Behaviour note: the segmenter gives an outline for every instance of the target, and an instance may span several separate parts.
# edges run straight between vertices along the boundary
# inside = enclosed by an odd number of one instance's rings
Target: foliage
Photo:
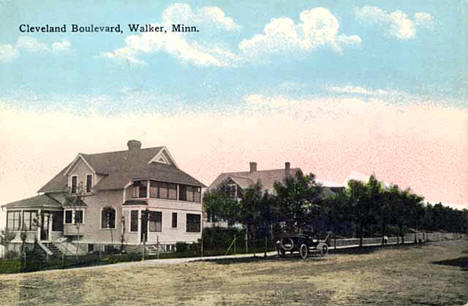
[[[315,177],[313,174],[305,175],[299,170],[294,176],[287,176],[283,182],[275,182],[274,187],[276,195],[275,200],[279,214],[278,219],[286,224],[286,230],[291,231],[303,231],[309,229],[308,225],[312,224],[315,217],[318,213],[318,205],[316,204],[319,200],[320,189],[315,183]]]
[[[5,229],[1,231],[0,236],[0,245],[6,246],[4,247],[7,248],[11,241],[16,237],[16,233],[12,232],[7,229]]]
[[[208,215],[212,217],[213,221],[223,220],[227,222],[231,226],[239,221],[240,203],[227,195],[222,185],[221,187],[214,190],[208,191],[204,193],[203,204],[204,202],[204,208]]]

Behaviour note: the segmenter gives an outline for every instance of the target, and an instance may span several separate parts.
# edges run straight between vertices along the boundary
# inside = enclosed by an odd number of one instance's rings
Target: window
[[[153,181],[150,181],[150,197],[154,198],[171,199],[177,199],[177,186],[178,185],[169,183]]]
[[[81,209],[77,210],[73,210],[67,209],[69,210],[65,210],[65,224],[84,224],[83,220],[84,211]]]
[[[14,231],[16,230],[20,230],[20,217],[21,212],[19,211],[11,211],[7,213],[7,228]]]
[[[162,230],[162,213],[160,212],[149,211],[149,231],[152,232],[161,232]]]
[[[183,185],[179,185],[179,200],[186,201],[186,196],[187,186]]]
[[[201,226],[201,218],[199,214],[187,214],[186,217],[186,231],[189,232],[200,232]]]
[[[177,185],[175,184],[168,184],[168,198],[174,200],[178,199],[177,198]]]
[[[76,193],[77,191],[77,176],[72,176],[72,182],[71,189],[71,193]]]
[[[38,221],[37,216],[37,211],[24,211],[23,214],[23,230],[28,231],[35,231],[37,228]]]
[[[92,175],[87,175],[86,180],[86,192],[91,192],[92,184]]]
[[[101,228],[106,229],[111,229],[115,228],[115,209],[114,209],[110,207],[107,207],[103,209],[101,213]]]
[[[77,224],[83,224],[83,210],[78,210],[74,211],[75,214],[74,219],[74,223]]]
[[[66,210],[65,213],[65,222],[66,224],[70,224],[73,223],[73,211],[71,210]]]
[[[132,190],[132,197],[135,198],[146,198],[147,196],[147,181],[136,181],[133,183]]]
[[[158,191],[159,185],[158,187],[158,182],[152,181],[150,181],[150,197],[155,198],[157,198],[159,196]]]
[[[187,186],[186,189],[186,201],[190,201],[193,202],[194,200],[193,191],[193,187],[189,186]]]
[[[138,211],[136,210],[132,210],[130,213],[130,231],[133,232],[137,232],[138,230]]]
[[[167,183],[159,183],[159,198],[166,199],[168,198],[168,188]]]
[[[177,214],[178,213],[174,212],[172,214],[172,228],[177,228]]]
[[[194,198],[194,202],[196,202],[200,203],[201,201],[201,188],[199,187],[193,187]]]
[[[237,198],[237,185],[235,184],[227,184],[225,188],[227,196],[234,199]]]
[[[179,188],[179,199],[181,200],[195,202],[201,202],[201,188],[192,186],[180,185]]]

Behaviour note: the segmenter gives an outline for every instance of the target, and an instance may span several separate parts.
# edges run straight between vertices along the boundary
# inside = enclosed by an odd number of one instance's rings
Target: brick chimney
[[[253,173],[251,172],[256,172],[257,170],[257,163],[255,162],[251,162],[249,163],[250,167],[250,172]]]
[[[136,140],[130,140],[127,142],[128,150],[131,151],[142,149],[141,148],[142,143],[140,141]]]
[[[285,162],[285,175],[288,176],[290,175],[290,162]]]

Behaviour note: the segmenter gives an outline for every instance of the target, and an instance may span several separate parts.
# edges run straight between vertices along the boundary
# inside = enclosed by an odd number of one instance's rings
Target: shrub
[[[14,273],[21,272],[21,261],[17,259],[3,259],[5,260],[0,260],[0,273]]]
[[[184,242],[177,242],[176,245],[176,252],[179,253],[183,253],[187,251],[188,251],[189,247],[188,249],[188,244]]]

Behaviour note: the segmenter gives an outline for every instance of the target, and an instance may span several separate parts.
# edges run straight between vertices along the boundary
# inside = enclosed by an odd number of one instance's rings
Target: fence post
[[[246,227],[245,238],[245,252],[247,255],[248,251],[248,230]]]
[[[237,242],[236,238],[237,238],[235,233],[234,238],[234,254],[237,254],[236,248]]]
[[[264,257],[266,258],[267,257],[267,253],[268,243],[267,237],[265,234],[265,246]]]
[[[334,238],[334,248],[336,251],[336,235]]]
[[[204,251],[203,246],[203,233],[202,233],[201,237],[200,241],[201,239],[200,254],[202,258],[204,254],[203,255]]]

